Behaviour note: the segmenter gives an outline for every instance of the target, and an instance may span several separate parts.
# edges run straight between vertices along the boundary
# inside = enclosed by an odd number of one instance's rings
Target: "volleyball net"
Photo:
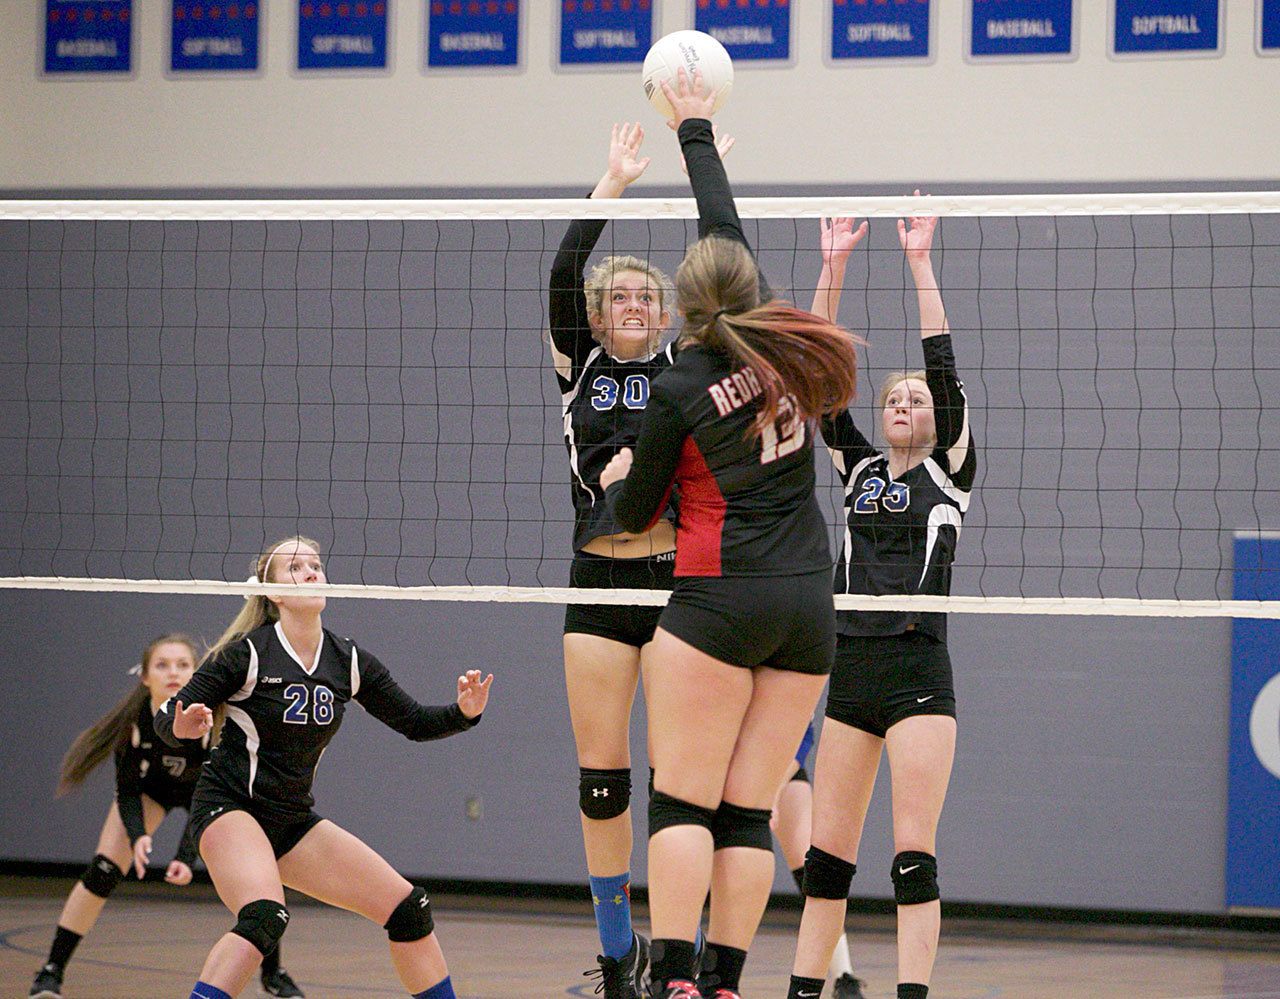
[[[334,597],[661,603],[661,592],[567,590],[573,519],[562,412],[546,335],[550,264],[570,218],[610,218],[595,253],[643,256],[672,274],[697,230],[693,200],[0,202],[0,587],[242,594],[251,560],[271,541],[299,532],[322,542]],[[854,419],[874,440],[876,387],[886,372],[921,366],[915,293],[894,220],[917,213],[940,216],[933,252],[979,456],[978,480],[960,538],[951,597],[838,597],[839,606],[1013,613],[1280,616],[1276,602],[1231,601],[1233,572],[1280,573],[1280,565],[1233,566],[1232,536],[1280,529],[1280,193],[738,200],[748,236],[776,293],[808,308],[821,264],[817,218],[841,214],[870,219],[870,235],[850,256],[839,321],[865,338]],[[839,483],[819,448],[819,495],[835,540],[844,529]]]

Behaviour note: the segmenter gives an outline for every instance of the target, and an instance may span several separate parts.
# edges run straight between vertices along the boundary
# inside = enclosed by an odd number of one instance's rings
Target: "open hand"
[[[852,250],[868,233],[868,224],[865,220],[855,228],[853,217],[840,217],[830,218],[822,217],[820,221],[820,244],[824,265],[840,264],[844,262]]]
[[[602,489],[606,489],[615,482],[625,479],[631,468],[633,460],[633,451],[629,448],[622,448],[610,461],[600,475],[600,484]]]
[[[910,262],[928,261],[934,233],[938,220],[937,216],[912,216],[908,223],[901,219],[898,220],[897,226],[900,244]],[[922,193],[916,188],[914,195],[918,198]]]
[[[683,66],[678,71],[675,86],[663,79],[660,84],[662,90],[673,110],[672,126],[676,128],[685,120],[693,118],[710,119],[714,111],[715,97],[707,89],[700,70],[695,70],[691,79]]]
[[[639,123],[625,123],[620,124],[614,123],[612,130],[608,162],[608,174],[624,186],[631,184],[643,174],[650,162],[650,157],[640,157],[639,153],[644,137],[644,130]]]
[[[485,709],[494,677],[490,672],[482,682],[480,670],[469,670],[457,679],[457,702],[464,715],[469,719],[477,718]]]
[[[173,707],[174,712],[173,731],[176,738],[189,740],[201,738],[213,729],[213,711],[203,704],[194,703],[184,709],[181,702],[175,701]]]

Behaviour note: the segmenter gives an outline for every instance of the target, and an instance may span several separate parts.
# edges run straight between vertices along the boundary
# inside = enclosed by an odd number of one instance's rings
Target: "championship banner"
[[[302,0],[299,4],[297,68],[302,71],[323,71],[360,69],[384,70],[388,69],[388,46],[389,0]]]
[[[428,69],[485,68],[517,67],[520,63],[520,0],[428,0],[426,65]]]
[[[210,72],[253,72],[258,70],[262,19],[260,15],[261,3],[251,0],[236,2],[209,2],[205,0],[171,0],[170,37],[170,70],[175,73]]]
[[[621,66],[631,67],[641,65],[655,37],[655,6],[652,0],[615,0],[607,5],[589,0],[563,0],[559,3],[558,66],[564,68]]]
[[[917,0],[889,5],[860,2],[856,0],[831,0],[828,6],[830,25],[829,59],[833,62],[887,62],[897,60],[926,61],[932,58],[932,21],[937,4],[929,0]]]
[[[1280,0],[1258,0],[1257,11],[1257,52],[1264,55],[1280,55]]]
[[[1023,59],[1070,59],[1076,55],[1076,0],[969,0],[969,43],[967,57],[972,61]]]
[[[784,64],[791,61],[791,28],[792,6],[790,0],[754,0],[749,6],[738,3],[726,4],[718,0],[694,0],[694,28],[719,40],[735,62],[750,61]]]
[[[1112,11],[1111,53],[1115,57],[1138,56],[1194,55],[1209,56],[1220,54],[1222,50],[1221,0],[1114,0]]]
[[[1280,910],[1280,772],[1280,620],[1237,619],[1232,622],[1231,701],[1226,868],[1226,906]],[[1237,534],[1234,543],[1234,600],[1280,600],[1280,534]]]
[[[45,33],[44,70],[45,74],[130,74],[132,69],[133,0],[45,0]]]

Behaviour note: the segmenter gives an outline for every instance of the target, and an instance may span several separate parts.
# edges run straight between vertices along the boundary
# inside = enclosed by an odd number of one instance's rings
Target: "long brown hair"
[[[857,369],[854,335],[813,314],[779,300],[760,302],[758,268],[747,247],[736,241],[711,235],[691,245],[676,274],[677,299],[686,323],[680,339],[704,343],[754,373],[763,389],[762,402],[751,432],[758,435],[778,420],[784,397],[789,399],[800,419],[813,419],[845,409],[855,396]]]
[[[62,796],[82,784],[89,774],[109,756],[127,743],[134,723],[151,694],[145,683],[140,682],[109,711],[76,737],[63,759],[60,768],[57,795]],[[141,660],[141,676],[145,678],[152,657],[159,646],[170,643],[182,643],[190,649],[193,661],[199,657],[195,641],[184,633],[170,632],[153,639],[145,648]]]
[[[257,594],[247,597],[243,606],[233,621],[206,653],[201,662],[207,662],[215,658],[226,648],[262,626],[279,620],[278,608],[264,595]],[[274,556],[284,546],[295,543],[306,545],[319,552],[317,541],[299,535],[295,535],[276,542],[264,550],[254,561],[254,576],[258,582],[271,582],[269,575],[270,566]]]

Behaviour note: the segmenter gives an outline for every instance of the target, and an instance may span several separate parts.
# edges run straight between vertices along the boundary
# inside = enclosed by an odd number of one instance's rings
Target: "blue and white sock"
[[[451,978],[447,976],[440,982],[428,989],[414,995],[411,999],[457,999],[451,983]]]

